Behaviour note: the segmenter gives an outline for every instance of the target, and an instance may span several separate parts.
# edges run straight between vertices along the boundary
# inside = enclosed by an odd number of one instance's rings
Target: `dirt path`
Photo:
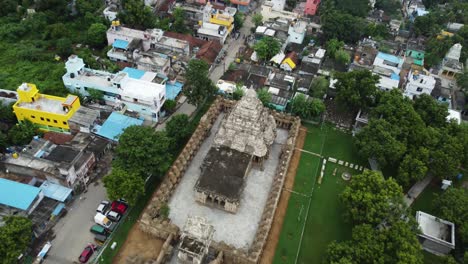
[[[260,263],[265,264],[272,263],[275,255],[275,251],[279,240],[281,231],[286,213],[288,205],[289,198],[291,194],[290,192],[283,189],[280,198],[274,217],[272,226],[264,249],[261,258]],[[307,133],[307,129],[305,127],[301,127],[296,142],[295,150],[291,159],[289,166],[288,172],[285,179],[284,186],[285,189],[291,189],[293,188],[296,171],[300,161],[301,153],[298,149],[302,149],[304,144]]]
[[[147,260],[152,259],[156,259],[158,256],[164,241],[156,238],[152,236],[141,231],[136,222],[130,231],[124,244],[117,255],[113,258],[113,264],[125,264],[128,257],[138,255],[139,258]]]

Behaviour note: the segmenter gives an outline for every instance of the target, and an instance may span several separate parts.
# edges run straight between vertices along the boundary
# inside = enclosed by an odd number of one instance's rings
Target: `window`
[[[48,118],[46,118],[47,122],[48,122],[52,121]]]
[[[65,121],[63,121],[63,125],[67,125],[67,122]]]
[[[32,117],[30,118],[35,119],[35,116],[33,115],[30,116]]]
[[[53,120],[54,123],[58,123],[57,120]]]
[[[85,89],[87,92],[88,88],[89,87],[84,87],[84,91]]]
[[[138,102],[138,99],[137,98],[133,98],[133,102],[136,102],[134,103]]]
[[[42,117],[39,118],[41,119],[39,120],[44,121],[44,118]]]
[[[418,87],[417,90],[417,92],[422,92],[424,90],[422,88]]]

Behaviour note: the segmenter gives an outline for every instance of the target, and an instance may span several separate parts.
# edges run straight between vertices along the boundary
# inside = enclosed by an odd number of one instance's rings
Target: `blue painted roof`
[[[181,91],[184,84],[176,81],[175,83],[170,83],[169,81],[167,82],[166,83],[166,98],[172,100],[174,100]]]
[[[109,139],[114,141],[118,141],[118,136],[122,133],[124,129],[133,125],[143,125],[143,120],[138,119],[126,116],[117,112],[113,112],[96,133],[101,136]]]
[[[52,215],[56,216],[59,215],[59,214],[65,206],[65,204],[63,203],[59,203],[56,207],[52,213]]]
[[[45,181],[39,188],[43,190],[44,196],[53,199],[57,201],[63,202],[71,195],[72,189],[56,184],[51,182]]]
[[[36,187],[30,185],[17,182],[1,178],[0,179],[0,204],[1,204],[16,208],[23,210],[27,210],[40,192],[40,189]]]
[[[383,53],[384,52],[379,52],[377,56],[378,57],[382,59],[393,63],[400,64],[402,60],[402,59],[398,57],[391,54]]]
[[[128,47],[129,43],[130,42],[118,39],[115,39],[114,43],[111,45],[115,48],[126,49]]]
[[[126,72],[129,76],[131,78],[137,79],[141,79],[141,78],[146,72],[142,70],[137,69],[128,67],[125,67],[122,71],[122,72]]]

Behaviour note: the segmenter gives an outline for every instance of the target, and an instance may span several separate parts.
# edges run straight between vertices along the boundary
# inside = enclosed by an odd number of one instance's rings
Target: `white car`
[[[121,217],[121,214],[112,210],[107,213],[107,217],[112,221],[116,222],[120,221]]]
[[[96,212],[100,213],[105,215],[108,210],[109,210],[110,206],[110,202],[105,200],[103,200],[99,205],[96,210]]]

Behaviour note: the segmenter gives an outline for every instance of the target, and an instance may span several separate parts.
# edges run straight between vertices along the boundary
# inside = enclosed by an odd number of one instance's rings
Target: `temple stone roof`
[[[266,156],[269,148],[273,142],[276,136],[276,125],[274,117],[270,113],[268,109],[264,107],[253,89],[247,89],[245,94],[242,98],[233,108],[230,114],[223,120],[220,128],[214,140],[214,146],[225,146],[238,151],[260,157]]]

